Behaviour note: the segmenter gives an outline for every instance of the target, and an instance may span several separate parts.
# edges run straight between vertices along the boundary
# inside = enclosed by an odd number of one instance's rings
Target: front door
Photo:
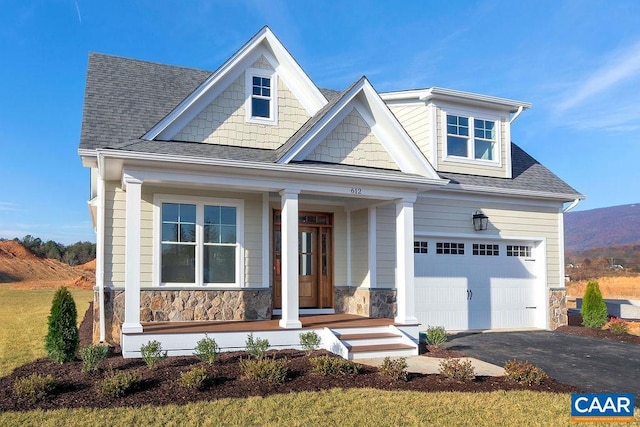
[[[331,239],[332,215],[325,213],[311,213],[301,212],[299,218],[298,236],[299,308],[328,308],[333,307],[332,264],[332,243]],[[273,251],[274,308],[281,308],[281,244],[280,211],[274,211]]]

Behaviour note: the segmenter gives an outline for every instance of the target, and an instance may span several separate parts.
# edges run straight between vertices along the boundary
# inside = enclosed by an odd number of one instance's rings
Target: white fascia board
[[[381,93],[380,96],[385,101],[402,101],[427,102],[431,100],[450,101],[458,104],[462,103],[485,107],[487,108],[505,110],[515,114],[521,108],[524,110],[530,108],[531,104],[526,102],[462,91],[435,87],[426,89]]]
[[[96,150],[82,149],[78,149],[78,154],[81,159],[83,167],[89,167],[87,168],[97,167],[97,155]]]
[[[450,184],[446,188],[447,190],[456,191],[461,191],[477,193],[493,194],[530,198],[548,199],[557,200],[565,202],[574,200],[577,198],[582,200],[586,197],[582,195],[556,193],[517,189],[510,189],[491,187],[460,184]]]
[[[510,235],[495,234],[463,233],[435,232],[420,230],[415,230],[413,234],[417,237],[448,238],[470,240],[495,240],[512,241],[546,243],[546,237],[534,236]]]
[[[448,180],[397,174],[390,174],[382,172],[357,170],[340,169],[338,174],[335,168],[316,166],[306,166],[298,164],[289,165],[289,164],[264,163],[235,160],[215,159],[147,153],[140,153],[123,151],[109,150],[105,152],[100,152],[104,157],[115,161],[121,172],[125,161],[148,161],[162,163],[162,167],[166,169],[166,163],[172,163],[178,167],[181,172],[188,173],[189,168],[199,167],[214,167],[231,168],[231,170],[241,171],[245,176],[252,171],[257,175],[286,175],[298,180],[303,176],[310,176],[309,180],[317,180],[317,176],[330,177],[337,179],[347,178],[354,182],[369,182],[373,180],[382,185],[399,185],[403,187],[415,186],[420,187],[441,187],[448,184]]]
[[[402,142],[401,146],[385,147],[404,172],[418,174],[439,180],[439,176],[401,124],[369,82],[365,78],[363,92],[372,110],[376,122],[376,126],[380,125],[385,133],[399,137]]]
[[[352,100],[362,87],[363,83],[363,78],[358,83],[354,85],[349,92],[342,97],[324,116],[321,120],[316,123],[307,131],[305,135],[278,160],[277,164],[286,164],[294,160],[303,160],[307,153],[321,142],[322,137],[318,138],[318,134],[325,136],[333,129],[329,127],[335,117],[341,115],[346,115],[344,111],[346,105]]]
[[[160,137],[164,139],[171,139],[175,134],[243,73],[245,69],[255,62],[261,55],[265,56],[272,66],[294,93],[310,115],[314,114],[328,102],[325,98],[292,57],[269,28],[265,26],[172,111],[141,138],[151,140]],[[190,109],[191,111],[187,118],[180,120]],[[173,126],[174,122],[180,122]]]

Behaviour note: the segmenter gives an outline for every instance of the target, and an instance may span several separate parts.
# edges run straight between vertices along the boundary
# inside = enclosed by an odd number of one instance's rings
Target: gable
[[[224,90],[176,135],[173,139],[179,141],[209,143],[238,146],[250,148],[275,149],[285,141],[311,117],[281,77],[276,72],[277,84],[277,123],[273,125],[266,125],[258,123],[247,122],[245,108],[246,86],[246,74],[252,69],[275,71],[268,60],[262,55]]]
[[[398,166],[371,130],[369,126],[355,108],[326,136],[304,160],[331,163],[337,163],[341,164],[399,170]]]

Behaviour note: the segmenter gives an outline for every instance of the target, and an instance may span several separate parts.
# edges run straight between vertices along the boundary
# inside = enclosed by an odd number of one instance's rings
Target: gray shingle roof
[[[95,53],[89,55],[80,144],[80,149],[93,149],[125,142],[142,136],[154,125],[163,118],[206,79],[210,76],[210,72],[167,65]]]
[[[572,195],[577,197],[582,195],[567,184],[514,143],[512,143],[512,179],[479,176],[454,173],[438,173],[442,178],[449,179],[451,184],[455,184],[496,188],[508,190],[524,190],[547,193],[551,193],[567,195]]]
[[[330,102],[303,125],[292,137],[276,150],[258,149],[212,144],[171,141],[148,141],[139,139],[170,112],[205,80],[210,76],[211,72],[167,65],[95,53],[91,53],[89,57],[80,145],[80,149],[91,149],[103,148],[134,152],[199,157],[203,158],[274,163],[303,136],[350,90],[351,86],[341,92],[321,88],[322,93]],[[540,192],[579,197],[579,193],[514,144],[512,144],[512,156],[513,178],[509,179],[450,173],[440,173],[441,178],[449,179],[453,185],[487,187],[497,189]],[[303,162],[306,168],[341,168],[345,165],[312,164]],[[401,172],[375,169],[379,172],[401,174]]]

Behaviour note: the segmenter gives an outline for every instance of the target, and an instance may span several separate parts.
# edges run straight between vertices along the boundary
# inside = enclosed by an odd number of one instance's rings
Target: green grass
[[[247,425],[274,426],[359,426],[364,425],[387,426],[399,425],[462,426],[553,426],[570,424],[570,395],[562,395],[524,391],[481,393],[442,393],[396,392],[367,389],[334,390],[314,393],[296,393],[270,396],[265,398],[229,399],[178,406],[173,405],[161,407],[123,408],[100,410],[63,410],[0,414],[0,425],[6,426],[111,425],[168,425],[234,426]]]
[[[47,319],[55,289],[24,290],[20,289],[10,289],[0,284],[0,377],[8,375],[17,367],[23,364],[45,356],[44,341],[47,331]],[[93,297],[93,292],[89,290],[71,289],[77,307],[78,317],[78,323],[81,321]]]

